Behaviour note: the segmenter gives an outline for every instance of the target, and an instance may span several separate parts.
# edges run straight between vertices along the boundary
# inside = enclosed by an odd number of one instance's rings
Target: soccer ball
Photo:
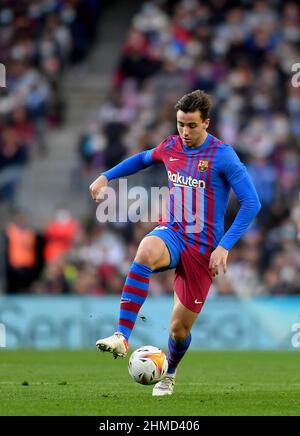
[[[168,364],[166,356],[164,352],[160,349],[156,347],[148,345],[141,347],[134,351],[130,357],[128,365],[129,373],[135,382],[146,385],[151,385],[156,383],[163,379],[167,372]]]

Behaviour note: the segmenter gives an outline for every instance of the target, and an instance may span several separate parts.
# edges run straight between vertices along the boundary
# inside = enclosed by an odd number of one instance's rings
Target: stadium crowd
[[[2,0],[0,6],[0,60],[6,69],[6,87],[0,88],[0,201],[5,201],[12,205],[14,198],[14,194],[23,168],[31,157],[37,154],[45,155],[47,150],[44,132],[47,127],[54,127],[63,123],[64,104],[60,82],[62,74],[69,65],[82,60],[87,53],[94,39],[101,10],[101,1],[93,0],[34,0],[30,1],[20,0],[16,1]]]
[[[241,295],[300,294],[300,212],[299,199],[300,147],[300,88],[292,85],[292,65],[300,60],[300,7],[296,1],[217,1],[205,2],[194,0],[169,1],[159,0],[143,3],[139,12],[133,19],[114,80],[110,96],[94,118],[89,121],[86,131],[80,139],[78,148],[82,164],[81,174],[87,185],[97,174],[133,154],[155,146],[168,135],[176,132],[174,105],[183,94],[197,88],[203,89],[211,94],[213,101],[210,132],[232,145],[245,163],[257,189],[262,205],[261,212],[247,233],[230,252],[228,273],[214,280],[211,295]],[[37,293],[119,294],[130,263],[143,236],[154,227],[156,223],[100,224],[95,221],[95,205],[91,204],[90,216],[84,224],[75,220],[67,210],[59,210],[40,239],[36,237],[35,254],[43,252],[44,265],[31,261],[38,272],[30,284],[30,289]],[[162,186],[166,181],[163,167],[157,166],[128,178],[128,186]],[[152,276],[150,290],[154,296],[172,292],[173,270]],[[226,219],[226,228],[230,225],[238,209],[237,199],[232,194]]]

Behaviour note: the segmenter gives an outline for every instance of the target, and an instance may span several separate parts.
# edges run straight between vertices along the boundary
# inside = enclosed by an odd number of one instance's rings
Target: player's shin
[[[120,311],[118,331],[123,334],[126,338],[128,340],[135,324],[139,311],[147,297],[149,289],[149,283],[152,270],[148,266],[140,264],[134,261],[127,276],[122,292],[120,307]]]
[[[188,349],[190,345],[191,341],[191,332],[188,337],[183,341],[179,342],[175,341],[171,336],[169,336],[168,347],[168,353],[167,357],[168,363],[168,374],[175,374],[178,365]]]

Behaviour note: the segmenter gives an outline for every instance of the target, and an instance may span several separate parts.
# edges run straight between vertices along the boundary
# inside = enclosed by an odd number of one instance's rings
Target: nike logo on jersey
[[[203,302],[202,301],[198,301],[197,299],[193,302],[196,304],[203,304]]]
[[[169,160],[172,161],[177,161],[180,159],[176,158],[173,158],[171,156]]]

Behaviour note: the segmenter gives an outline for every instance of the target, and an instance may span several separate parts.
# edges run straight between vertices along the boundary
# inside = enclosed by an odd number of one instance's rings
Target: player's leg
[[[180,301],[178,297],[175,292],[174,297],[174,305],[170,325],[170,332],[168,344],[168,374],[175,374],[178,365],[181,360],[188,349],[191,342],[191,329],[193,325],[197,318],[198,314],[190,310],[183,305]]]
[[[128,351],[128,341],[136,321],[139,311],[147,297],[149,289],[150,276],[154,270],[164,268],[169,266],[171,261],[169,251],[164,241],[157,236],[147,236],[142,241],[139,246],[136,256],[127,276],[122,292],[120,307],[120,314],[119,318],[118,331],[110,337],[98,340],[96,344],[99,349],[103,351],[108,351],[113,353],[115,357],[120,356],[125,357]]]
[[[181,254],[180,259],[175,271],[174,288],[174,305],[170,327],[170,335],[168,345],[168,362],[169,366],[166,378],[156,385],[153,390],[153,395],[171,395],[174,387],[176,370],[178,365],[188,349],[191,342],[191,336],[190,332],[193,325],[204,304],[210,288],[212,280],[212,275],[209,266],[209,256],[203,255],[192,247],[188,246]]]
[[[175,376],[177,367],[183,357],[187,351],[191,342],[191,329],[199,314],[190,310],[183,305],[176,294],[174,292],[174,303],[170,325],[170,332],[168,344],[168,354],[167,358],[168,362],[168,371],[165,378],[154,386],[152,395],[155,396],[172,395],[175,383]]]
[[[152,271],[166,267],[170,264],[170,255],[165,243],[163,240],[156,236],[146,236],[141,242],[138,249],[133,263],[127,276],[124,287],[122,292],[121,301],[119,322],[118,331],[122,333],[128,341],[133,328],[139,311],[148,295],[150,278]]]

